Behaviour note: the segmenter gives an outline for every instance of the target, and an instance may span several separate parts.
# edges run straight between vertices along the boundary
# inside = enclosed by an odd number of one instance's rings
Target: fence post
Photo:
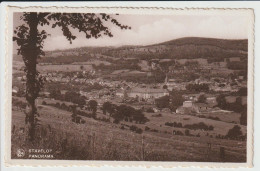
[[[225,147],[220,147],[220,160],[223,161],[225,160]]]
[[[210,158],[211,148],[211,143],[207,143],[208,146],[207,151],[207,159],[209,162]]]
[[[92,152],[93,154],[92,153],[93,159],[94,161],[95,159],[95,133],[93,131],[92,140]]]
[[[144,141],[144,135],[142,135],[142,152],[141,150],[142,154],[141,153],[142,156],[141,157],[144,162],[145,158],[145,154]]]

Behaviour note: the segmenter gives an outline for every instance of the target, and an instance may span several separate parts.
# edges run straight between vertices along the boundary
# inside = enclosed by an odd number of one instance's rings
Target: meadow
[[[91,118],[81,117],[86,121],[83,125],[71,121],[71,112],[66,111],[47,105],[41,105],[41,99],[38,102],[39,121],[40,125],[37,129],[37,137],[35,142],[28,142],[25,137],[26,131],[23,132],[25,113],[17,108],[13,107],[12,120],[12,158],[16,158],[16,149],[21,148],[27,150],[33,148],[53,149],[55,159],[80,160],[111,160],[138,161],[142,160],[147,161],[192,161],[229,162],[246,162],[246,141],[240,141],[225,139],[217,139],[213,136],[208,136],[204,135],[200,137],[195,136],[173,135],[171,131],[177,129],[184,130],[184,128],[174,128],[163,125],[165,122],[170,121],[182,122],[184,124],[193,123],[201,121],[214,125],[214,129],[211,134],[226,133],[234,124],[225,122],[185,115],[177,115],[162,113],[162,117],[154,117],[149,113],[144,114],[151,120],[145,124],[139,124],[124,122],[117,124],[110,122],[105,122]],[[144,131],[140,134],[130,131],[126,125],[135,125]],[[225,148],[225,158],[220,158],[220,147]],[[157,132],[151,131],[145,131],[145,126],[158,130]],[[99,109],[96,117],[105,117]],[[246,132],[245,127],[241,127],[243,132]],[[191,134],[197,134],[197,132],[191,131]],[[204,131],[198,130],[197,129],[202,135]],[[28,159],[28,156],[23,157]]]

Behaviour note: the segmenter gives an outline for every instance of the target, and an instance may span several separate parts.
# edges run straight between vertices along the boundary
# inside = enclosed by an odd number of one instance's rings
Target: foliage
[[[121,105],[119,106],[115,106],[115,110],[112,114],[112,116],[115,120],[120,121],[124,120],[125,121],[129,122],[136,121],[134,122],[142,124],[144,123],[148,121],[148,120],[144,115],[141,110],[138,110],[130,106],[125,105]]]
[[[97,105],[98,105],[97,101],[93,100],[90,100],[88,103],[88,105],[91,111],[92,111],[93,117],[94,118],[96,118]]]
[[[242,135],[241,127],[237,125],[234,126],[234,127],[230,129],[226,135],[227,138],[233,139],[237,139],[241,137]]]
[[[37,124],[37,109],[35,104],[35,100],[38,96],[41,89],[43,87],[44,79],[37,70],[37,61],[40,57],[44,55],[43,49],[44,41],[48,35],[46,31],[37,29],[39,26],[50,25],[54,28],[56,27],[60,27],[64,35],[70,43],[76,38],[70,29],[76,29],[80,32],[85,33],[86,38],[98,38],[104,35],[111,37],[113,36],[111,32],[108,27],[103,24],[106,23],[111,23],[117,26],[121,29],[130,29],[130,27],[121,24],[115,19],[109,15],[102,13],[98,14],[90,13],[54,13],[46,12],[42,13],[30,12],[24,12],[20,19],[25,23],[15,28],[13,40],[17,42],[18,48],[18,55],[22,55],[23,60],[25,65],[26,81],[26,99],[30,107],[30,111],[26,115],[26,123],[29,129],[28,135],[31,141],[35,140],[34,139],[35,131]]]
[[[144,131],[142,129],[137,127],[138,126],[133,125],[131,127],[130,125],[130,130],[139,134],[140,134]]]
[[[202,94],[203,95],[200,95],[197,102],[202,103],[206,103],[206,96]]]
[[[247,70],[247,62],[241,61],[239,62],[229,62],[227,63],[227,67],[228,69],[237,70]]]
[[[149,108],[145,111],[149,113],[154,113],[154,111],[152,107]]]
[[[165,125],[168,126],[172,127],[181,128],[183,127],[181,122],[178,123],[176,122],[171,123],[173,122],[166,122]]]
[[[168,108],[169,106],[169,96],[165,96],[155,99],[156,108],[157,107],[160,109],[164,108]]]
[[[238,96],[247,96],[247,88],[245,87],[243,87],[239,89],[237,93]]]
[[[103,102],[102,111],[103,109],[103,114],[105,114],[106,116],[106,112],[107,112],[111,113],[112,109],[112,104],[109,102],[105,102],[104,104]]]
[[[246,127],[247,123],[247,106],[245,106],[242,111],[241,114],[240,119],[240,123],[241,125],[245,125]]]
[[[218,96],[217,96],[216,100],[218,104],[217,106],[223,109],[225,109],[227,107],[227,103],[226,100],[225,95],[221,94]]]
[[[172,111],[176,111],[177,108],[183,104],[184,100],[183,96],[182,98],[182,93],[178,91],[174,91],[174,89],[171,93],[170,91],[170,106],[169,106],[171,110]]]
[[[189,124],[182,126],[185,128],[191,129],[194,130],[199,130],[197,129],[210,131],[214,130],[214,127],[211,125],[207,126],[209,125],[207,125],[203,122],[198,122],[200,123]]]
[[[209,87],[208,84],[188,84],[187,86],[186,84],[186,89],[192,92],[208,92],[209,91]]]
[[[188,136],[190,136],[190,132],[187,128],[185,131],[185,135]]]

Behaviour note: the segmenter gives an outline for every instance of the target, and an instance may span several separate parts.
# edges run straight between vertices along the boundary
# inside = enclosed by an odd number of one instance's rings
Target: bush
[[[155,114],[157,115],[152,115],[152,117],[162,117],[162,114]]]
[[[181,131],[177,131],[176,134],[177,135],[182,135],[180,136],[184,135]]]
[[[204,115],[197,115],[197,117],[202,118],[206,118],[206,116]]]
[[[211,124],[208,128],[208,130],[212,131],[213,129],[214,131],[214,128]]]
[[[115,119],[113,122],[113,123],[118,124],[119,124],[119,120]]]
[[[151,129],[147,126],[145,126],[145,131],[149,131]]]
[[[178,131],[174,130],[173,131],[173,135],[182,135],[180,136],[184,135],[181,131],[177,130]]]
[[[227,138],[234,139],[236,140],[240,138],[242,135],[241,127],[237,125],[234,126],[234,127],[230,129],[226,135]]]
[[[154,112],[153,108],[148,108],[146,112],[150,113],[154,113]]]
[[[208,119],[216,120],[219,121],[220,120],[219,117],[215,117],[209,116]]]
[[[185,135],[188,136],[190,136],[190,132],[187,128],[185,131]]]
[[[142,129],[137,127],[138,126],[133,125],[131,127],[130,125],[130,130],[137,133],[141,134],[143,131]]]
[[[174,123],[168,122],[166,122],[165,125],[168,126],[173,127],[180,128],[184,127],[182,125],[182,123],[172,122]]]
[[[160,132],[156,129],[152,129],[149,131],[154,132]]]
[[[125,129],[123,125],[119,128],[123,130]]]
[[[206,130],[214,130],[214,128],[211,124],[210,126],[206,125],[204,122],[201,122],[193,124],[188,124],[183,127],[194,130],[199,130],[197,129]]]

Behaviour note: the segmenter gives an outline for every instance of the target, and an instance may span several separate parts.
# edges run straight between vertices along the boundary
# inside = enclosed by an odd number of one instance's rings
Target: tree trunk
[[[35,136],[35,132],[36,122],[35,116],[37,113],[37,109],[35,103],[35,101],[38,95],[39,91],[38,85],[37,82],[37,69],[36,71],[37,57],[39,56],[39,52],[37,50],[37,38],[38,32],[37,28],[38,22],[37,13],[30,13],[28,24],[30,29],[29,34],[29,38],[27,51],[25,56],[24,57],[27,61],[26,63],[25,61],[26,69],[26,79],[27,77],[26,84],[26,99],[28,103],[29,109],[29,110],[26,114],[26,123],[28,130],[28,136],[30,141],[33,141]]]

